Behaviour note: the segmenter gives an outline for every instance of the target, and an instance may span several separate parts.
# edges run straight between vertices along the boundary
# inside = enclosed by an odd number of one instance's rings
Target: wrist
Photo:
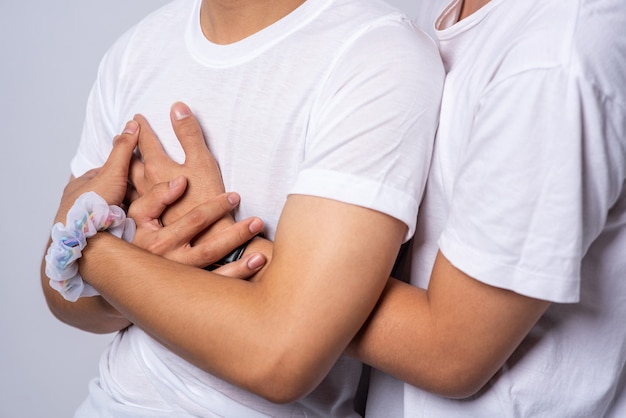
[[[93,237],[97,232],[107,230],[119,237],[131,238],[134,231],[134,223],[126,218],[124,211],[116,206],[111,206],[102,198],[93,192],[88,192],[81,195],[67,212],[64,223],[59,221],[53,225],[51,232],[51,242],[45,257],[46,266],[45,271],[46,275],[50,280],[50,286],[61,294],[66,300],[74,302],[82,296],[95,296],[99,293],[83,281],[78,271],[77,261],[81,256],[87,244],[87,239]],[[63,218],[63,211],[58,211],[57,218]]]
[[[54,223],[52,224],[62,223],[60,224],[65,224],[67,216],[68,213],[72,206],[65,205],[62,203],[54,217]]]

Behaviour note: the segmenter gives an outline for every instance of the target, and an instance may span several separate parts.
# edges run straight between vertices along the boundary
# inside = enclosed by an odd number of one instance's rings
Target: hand
[[[186,191],[180,200],[167,208],[162,216],[162,221],[166,225],[178,219],[209,197],[224,193],[224,188],[218,164],[207,147],[201,128],[188,107],[182,103],[175,103],[172,107],[170,114],[172,125],[176,135],[185,153],[185,162],[181,164],[176,163],[167,155],[158,139],[145,118],[136,114],[135,119],[140,126],[139,147],[143,162],[138,159],[134,160],[131,166],[130,178],[138,194],[142,195],[156,185],[182,175],[187,179],[188,185]],[[234,221],[227,215],[228,221],[225,225],[230,225]]]
[[[175,201],[183,194],[188,183],[184,177],[180,176],[167,183],[159,183],[131,204],[128,214],[135,222],[138,228],[132,243],[140,247],[174,261],[198,267],[204,267],[221,259],[233,249],[250,240],[263,229],[263,222],[258,218],[250,218],[236,223],[214,234],[209,242],[195,245],[191,244],[192,239],[209,225],[227,214],[240,203],[239,196],[235,193],[221,194],[211,198],[168,226],[162,226],[159,217],[169,204]],[[258,271],[265,263],[266,259],[262,254],[254,253],[245,256],[240,260],[214,270],[215,273],[237,278],[248,278]]]
[[[71,180],[65,187],[58,212],[54,221],[65,223],[67,211],[71,208],[78,197],[88,191],[94,191],[111,205],[121,205],[127,191],[129,166],[136,146],[137,146],[139,125],[134,121],[129,121],[121,135],[114,138],[112,151],[102,167],[90,170],[80,177]]]

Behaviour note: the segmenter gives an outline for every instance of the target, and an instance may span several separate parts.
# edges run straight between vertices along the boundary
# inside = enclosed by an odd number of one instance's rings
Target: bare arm
[[[135,123],[126,126],[125,133],[116,139],[110,158],[101,168],[89,172],[77,179],[72,177],[64,191],[64,195],[68,198],[62,201],[54,221],[65,223],[66,213],[88,184],[89,188],[83,191],[92,190],[96,191],[108,202],[115,205],[121,204],[126,191],[128,168],[132,153],[137,144],[138,138]],[[45,273],[45,260],[41,262],[41,283],[45,298],[50,310],[59,320],[87,331],[98,333],[107,333],[117,331],[132,324],[100,296],[81,298],[75,303],[66,301],[63,297],[49,286],[49,280]],[[46,249],[51,244],[49,240]]]
[[[325,199],[296,195],[289,198],[281,218],[275,242],[273,259],[258,281],[250,282],[223,278],[201,269],[194,269],[153,256],[107,234],[99,234],[91,240],[80,262],[81,274],[127,317],[177,353],[202,368],[275,402],[291,401],[311,391],[326,374],[366,319],[383,289],[406,228],[401,222],[378,212]],[[132,275],[133,281],[124,280]]]
[[[547,303],[482,284],[453,267],[443,255],[439,255],[428,292],[390,278],[373,315],[348,348],[348,353],[371,365],[410,383],[445,396],[464,397],[474,393],[498,370],[547,307]],[[194,118],[174,121],[174,127],[187,153],[198,157],[208,153]],[[147,156],[146,167],[158,160],[159,165],[171,165],[153,133],[143,127],[148,122],[142,121],[143,135],[140,141]],[[220,178],[190,158],[186,163],[197,173],[202,172],[205,179]],[[313,251],[301,246],[296,246],[300,251],[288,253],[299,263]],[[252,244],[253,250],[271,254],[271,243],[265,241]],[[149,186],[151,177],[158,175],[158,170],[150,168],[151,174],[139,179]],[[273,280],[273,276],[259,275],[253,281]],[[303,261],[294,276],[306,271],[306,265]],[[361,270],[346,272],[346,276],[358,277]],[[341,235],[333,240],[329,234],[327,242],[341,242]],[[308,204],[306,198],[301,210],[305,211]],[[330,220],[334,215],[332,210],[327,215]],[[299,196],[296,203],[305,197]]]
[[[550,304],[545,301],[529,298],[513,292],[486,285],[468,276],[453,266],[440,252],[436,260],[428,290],[423,290],[393,279],[388,282],[382,297],[366,325],[350,345],[349,354],[385,372],[413,385],[444,396],[459,398],[470,396],[480,389],[497,371],[520,343]]]

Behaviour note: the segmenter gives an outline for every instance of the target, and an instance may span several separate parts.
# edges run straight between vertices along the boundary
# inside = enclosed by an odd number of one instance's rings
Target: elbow
[[[332,366],[333,362],[316,361],[304,355],[299,354],[293,349],[281,352],[274,348],[271,354],[266,353],[261,357],[264,361],[257,361],[252,367],[242,371],[245,382],[243,388],[275,404],[286,404],[294,402],[306,396],[318,386]]]
[[[313,380],[306,377],[307,373],[298,373],[298,369],[296,368],[290,370],[285,367],[277,366],[275,369],[262,374],[251,380],[249,385],[248,390],[275,404],[286,404],[294,402],[306,396],[314,389],[318,382],[314,382]]]
[[[484,386],[487,383],[488,379],[481,379],[473,377],[457,376],[450,376],[445,383],[442,383],[437,389],[437,394],[440,396],[452,399],[463,399],[468,398],[478,393]]]
[[[476,395],[489,381],[494,375],[496,370],[492,370],[489,366],[482,365],[478,362],[474,361],[454,361],[452,362],[441,362],[441,364],[431,364],[430,372],[426,377],[418,371],[411,376],[405,376],[408,383],[421,388],[439,396],[452,399],[464,399]]]
[[[277,404],[288,404],[296,401],[306,396],[310,391],[297,388],[297,386],[292,386],[288,383],[282,382],[270,382],[263,387],[259,387],[259,391],[257,394],[270,402]]]
[[[85,298],[76,302],[68,302],[64,300],[57,295],[50,297],[46,294],[46,303],[49,311],[56,319],[65,324],[84,331],[96,334],[107,334],[119,331],[131,325],[130,321],[124,317],[107,303],[100,297]]]

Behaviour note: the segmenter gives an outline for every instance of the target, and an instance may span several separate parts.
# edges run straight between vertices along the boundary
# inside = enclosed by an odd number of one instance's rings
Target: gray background
[[[56,320],[46,308],[39,282],[39,267],[51,224],[62,190],[70,175],[69,162],[77,145],[81,130],[85,104],[100,58],[115,38],[146,14],[164,4],[167,0],[111,0],[100,2],[79,0],[35,1],[0,0],[0,135],[2,142],[0,153],[0,172],[2,184],[0,194],[0,384],[0,418],[69,418],[86,395],[88,381],[97,374],[98,357],[112,335],[94,335],[74,329]],[[412,15],[418,0],[389,0]]]

